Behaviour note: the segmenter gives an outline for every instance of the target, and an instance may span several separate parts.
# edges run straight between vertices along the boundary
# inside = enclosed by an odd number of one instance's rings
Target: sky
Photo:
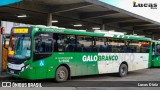
[[[160,0],[98,0],[104,2],[111,5],[115,6],[128,11],[139,15],[150,19],[156,21],[160,23]],[[149,7],[133,7],[133,1],[136,1],[138,3],[157,3],[157,9],[152,9]]]

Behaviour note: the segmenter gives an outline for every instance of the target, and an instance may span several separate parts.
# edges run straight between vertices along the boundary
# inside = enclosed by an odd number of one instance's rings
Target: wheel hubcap
[[[126,72],[126,70],[124,66],[121,70],[122,74],[125,74]]]
[[[64,79],[65,77],[65,72],[63,71],[61,71],[58,73],[59,79]]]

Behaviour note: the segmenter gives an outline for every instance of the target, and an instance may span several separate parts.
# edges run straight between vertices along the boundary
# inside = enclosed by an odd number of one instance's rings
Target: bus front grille
[[[8,72],[11,74],[17,74],[17,76],[20,72],[20,70],[16,70],[8,68]]]

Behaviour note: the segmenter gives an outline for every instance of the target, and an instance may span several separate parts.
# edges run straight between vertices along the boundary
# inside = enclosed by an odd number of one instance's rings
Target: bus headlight
[[[30,67],[30,65],[26,65],[25,68],[26,69]]]
[[[25,67],[22,67],[21,72],[24,71]]]
[[[21,68],[21,72],[30,67],[30,65],[27,65]]]

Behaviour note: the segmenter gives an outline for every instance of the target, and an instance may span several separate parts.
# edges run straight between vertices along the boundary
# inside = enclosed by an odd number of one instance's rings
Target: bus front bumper
[[[22,78],[26,79],[35,80],[36,79],[35,76],[35,69],[28,68],[28,69],[23,70],[25,71],[20,71],[9,69],[7,69],[7,74],[8,74],[14,77],[18,78]]]

